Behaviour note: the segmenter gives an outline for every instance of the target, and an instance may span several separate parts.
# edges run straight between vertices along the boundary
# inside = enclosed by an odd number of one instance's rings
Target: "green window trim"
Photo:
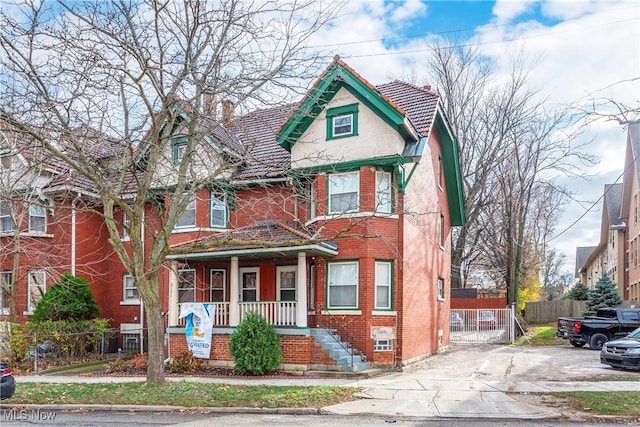
[[[327,261],[325,265],[325,278],[326,282],[325,287],[325,293],[326,309],[332,311],[347,310],[345,311],[355,310],[359,310],[360,273],[359,259],[346,259],[344,260]],[[347,283],[331,284],[331,270],[336,267],[347,266],[355,266],[355,283],[351,284]],[[339,287],[343,288],[348,287],[354,287],[353,296],[343,292],[339,295],[333,296],[332,291]],[[333,305],[334,301],[341,299],[341,297],[353,301],[353,304],[348,304],[346,303]]]
[[[174,164],[179,164],[182,159],[179,154],[181,148],[186,150],[187,140],[187,136],[179,136],[181,137],[176,137],[172,139],[171,143],[172,151],[172,160]]]
[[[327,140],[358,136],[358,104],[356,103],[327,109],[326,116],[326,138]],[[335,135],[335,119],[346,117],[351,116],[351,132]]]

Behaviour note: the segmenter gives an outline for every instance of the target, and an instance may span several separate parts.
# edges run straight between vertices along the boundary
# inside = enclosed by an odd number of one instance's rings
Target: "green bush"
[[[229,348],[235,363],[235,370],[242,374],[262,375],[276,370],[282,362],[282,352],[280,344],[280,340],[274,326],[269,324],[263,317],[254,312],[249,312],[245,318],[231,335],[229,343]]]
[[[15,323],[11,323],[10,328],[9,343],[10,351],[10,361],[13,365],[19,363],[26,359],[28,355],[28,349],[30,345],[29,338],[26,331],[26,325]]]
[[[169,370],[171,373],[186,374],[192,374],[196,372],[200,367],[202,363],[201,359],[195,358],[191,352],[187,351],[179,354],[175,356],[169,365]]]
[[[64,320],[89,320],[97,318],[100,314],[100,310],[94,299],[93,295],[90,291],[88,281],[74,276],[69,273],[65,273],[38,302],[34,311],[32,320],[37,321],[44,321],[49,320],[53,321]]]

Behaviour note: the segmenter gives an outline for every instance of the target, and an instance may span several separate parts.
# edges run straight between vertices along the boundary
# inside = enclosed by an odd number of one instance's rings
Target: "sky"
[[[550,106],[589,105],[591,98],[609,98],[638,107],[640,102],[640,78],[640,59],[640,1],[536,0],[460,1],[419,1],[349,0],[341,8],[338,19],[311,41],[333,55],[337,54],[372,84],[380,84],[398,76],[410,69],[419,70],[425,62],[426,52],[434,40],[449,39],[459,44],[478,46],[481,52],[496,62],[499,72],[505,71],[511,58],[509,54],[519,48],[536,61],[529,74],[529,83]],[[587,142],[586,151],[600,159],[596,165],[589,167],[587,179],[560,179],[561,183],[574,192],[576,201],[567,204],[552,245],[567,258],[564,267],[566,273],[574,273],[576,246],[597,246],[599,239],[604,185],[621,181],[625,152],[626,128],[615,121],[598,120],[587,125],[581,122],[581,142]],[[430,83],[419,80],[420,85]]]

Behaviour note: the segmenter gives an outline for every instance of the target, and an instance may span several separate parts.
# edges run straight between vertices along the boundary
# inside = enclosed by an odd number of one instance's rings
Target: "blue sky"
[[[637,106],[640,95],[640,77],[640,3],[636,0],[506,0],[488,1],[350,0],[341,8],[340,17],[331,28],[320,33],[311,44],[325,47],[327,65],[335,53],[375,85],[407,74],[408,70],[417,70],[417,85],[429,84],[419,72],[424,66],[428,49],[436,41],[448,40],[476,46],[497,65],[498,73],[506,74],[514,54],[519,48],[534,60],[529,75],[529,83],[551,107],[565,105],[586,106],[593,100],[612,99]],[[588,142],[588,152],[598,157],[600,162],[589,170],[589,180],[561,179],[575,193],[579,202],[568,204],[557,231],[568,227],[579,218],[583,217],[553,242],[554,246],[567,257],[566,272],[574,272],[576,246],[595,246],[599,241],[601,203],[597,203],[605,184],[613,183],[622,172],[627,129],[613,121],[599,121],[583,128],[582,141]]]

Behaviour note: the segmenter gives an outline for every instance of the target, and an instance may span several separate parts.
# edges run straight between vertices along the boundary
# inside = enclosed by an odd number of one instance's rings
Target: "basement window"
[[[393,340],[375,340],[374,343],[374,351],[378,352],[381,351],[391,351],[393,348]]]

